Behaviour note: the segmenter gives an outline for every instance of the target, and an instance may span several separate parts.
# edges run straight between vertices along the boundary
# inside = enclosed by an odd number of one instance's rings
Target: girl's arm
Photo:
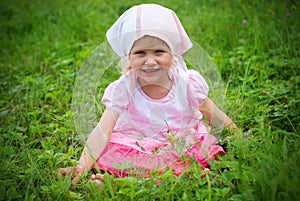
[[[107,145],[110,140],[113,128],[114,128],[116,121],[118,117],[115,113],[108,109],[105,109],[105,110],[101,117],[99,122],[88,137],[87,142],[81,155],[79,165],[78,163],[77,167],[83,169],[85,173],[86,172],[90,170],[94,164],[95,160],[97,160]]]
[[[118,116],[110,110],[106,109],[102,115],[99,122],[88,137],[87,142],[81,155],[79,164],[75,167],[67,168],[62,168],[58,170],[58,176],[64,175],[67,177],[71,177],[75,172],[75,176],[72,180],[72,185],[75,185],[79,181],[82,174],[89,171],[93,166],[107,145],[110,140],[113,129],[118,118]]]
[[[205,118],[208,120],[209,124],[218,127],[225,127],[229,129],[233,132],[239,137],[240,133],[239,134],[239,130],[235,123],[223,112],[208,98],[206,98],[203,105],[200,109],[200,110]]]

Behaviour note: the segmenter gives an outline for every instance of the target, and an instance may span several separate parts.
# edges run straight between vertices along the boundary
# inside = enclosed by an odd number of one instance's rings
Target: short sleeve
[[[188,96],[190,104],[198,108],[200,108],[203,104],[208,95],[209,88],[205,80],[197,71],[193,70],[189,70],[187,71],[188,79],[187,77],[188,85]]]
[[[129,99],[127,86],[124,77],[119,78],[121,79],[115,81],[108,85],[108,86],[105,90],[102,100],[102,103],[109,109],[119,115],[123,112],[128,109]]]

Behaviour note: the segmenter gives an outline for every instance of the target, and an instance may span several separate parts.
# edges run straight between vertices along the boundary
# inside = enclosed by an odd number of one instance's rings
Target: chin
[[[158,79],[154,78],[141,78],[141,79],[143,82],[144,87],[146,85],[150,85],[157,84],[158,83]]]

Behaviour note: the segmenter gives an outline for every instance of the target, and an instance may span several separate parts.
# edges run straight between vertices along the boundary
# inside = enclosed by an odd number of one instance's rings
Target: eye
[[[155,50],[155,54],[159,56],[163,55],[163,54],[167,52],[165,50],[157,49],[159,50]]]
[[[159,53],[157,54],[161,53],[165,53],[167,51],[163,50],[155,50],[155,53]]]
[[[140,55],[141,56],[145,55],[145,52],[143,51],[136,51],[132,54],[136,55]]]

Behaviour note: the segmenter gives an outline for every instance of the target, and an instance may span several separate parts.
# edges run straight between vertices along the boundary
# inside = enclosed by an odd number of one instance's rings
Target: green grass
[[[0,126],[0,155],[1,159],[0,172],[0,200],[297,200],[300,195],[300,142],[299,138],[300,110],[300,4],[296,1],[240,1],[192,0],[188,1],[166,0],[162,4],[175,10],[192,39],[200,44],[212,58],[222,76],[226,89],[225,111],[232,117],[248,139],[246,142],[235,139],[227,142],[225,137],[232,134],[224,130],[219,138],[228,153],[218,161],[211,162],[212,172],[201,178],[201,169],[197,163],[183,175],[175,178],[170,171],[162,175],[153,175],[148,179],[132,178],[117,178],[106,174],[104,192],[99,192],[88,180],[88,175],[73,189],[69,180],[59,181],[55,172],[57,168],[76,164],[85,142],[75,128],[71,106],[75,79],[80,67],[92,50],[105,40],[105,32],[124,10],[142,1],[129,1],[114,2],[90,0],[85,1],[75,0],[48,1],[14,0],[0,2]],[[109,69],[103,76],[101,86],[97,88],[100,97],[107,84],[119,76],[115,69]],[[103,107],[99,106],[97,116],[101,114]],[[223,180],[223,184],[218,183],[219,178]],[[241,22],[247,20],[246,25]]]

